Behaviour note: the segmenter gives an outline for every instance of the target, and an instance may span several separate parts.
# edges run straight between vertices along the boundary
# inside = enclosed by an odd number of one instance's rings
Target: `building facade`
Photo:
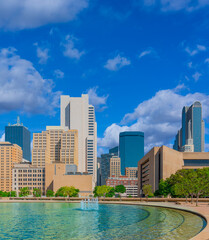
[[[119,147],[117,146],[115,147],[114,147],[110,149],[109,148],[109,153],[114,155],[115,156],[119,156]]]
[[[65,95],[61,95],[61,108],[60,112],[61,126],[67,129],[78,129],[78,172],[87,172],[93,176],[93,182],[95,186],[97,179],[97,124],[95,118],[95,111],[94,106],[89,104],[89,99],[87,94],[82,94],[82,97],[72,97]]]
[[[136,167],[126,167],[125,170],[125,175],[130,178],[138,178],[138,168]]]
[[[144,133],[142,132],[121,132],[119,136],[119,156],[121,160],[121,174],[124,175],[125,175],[125,168],[128,167],[137,167],[138,162],[144,155]]]
[[[56,194],[56,192],[60,187],[67,186],[73,186],[78,189],[79,189],[79,196],[89,196],[93,194],[92,177],[93,176],[87,173],[88,172],[82,173],[75,171],[69,170],[71,169],[70,165],[62,163],[54,163],[52,164],[46,164],[45,171],[45,191],[50,190],[54,191]]]
[[[105,185],[106,183],[106,181],[110,175],[110,159],[114,157],[118,157],[118,151],[113,150],[116,148],[112,148],[114,149],[109,149],[109,153],[105,154],[101,154],[100,165],[100,170],[101,178],[101,182],[100,180],[101,185]]]
[[[187,106],[183,107],[182,112],[182,127],[177,133],[173,147],[174,150],[185,152],[204,152],[205,134],[205,126],[204,122],[202,118],[202,106],[200,102],[197,101],[189,107]]]
[[[17,192],[17,196],[19,196],[20,190],[25,187],[29,187],[28,188],[30,192],[30,195],[32,195],[35,188],[40,189],[42,193],[42,195],[45,195],[45,169],[40,167],[37,167],[27,163],[17,163],[19,164],[14,164],[14,168],[12,170],[12,190]]]
[[[124,185],[126,188],[126,193],[122,194],[122,196],[127,197],[129,196],[136,197],[138,196],[138,178],[129,178],[125,176],[121,176],[119,177],[109,177],[106,182],[106,185],[109,186],[114,187],[118,185]]]
[[[209,167],[209,153],[203,152],[180,152],[165,146],[160,147],[155,147],[150,150],[138,163],[138,176],[139,194],[141,194],[143,186],[149,184],[152,186],[153,192],[158,190],[160,180],[162,179],[164,180],[174,174],[179,170],[184,169],[194,169],[206,167]]]
[[[15,163],[20,163],[22,160],[22,150],[20,146],[16,144],[12,144],[8,142],[1,142],[0,145],[0,155],[1,153],[0,160],[0,191],[8,191],[6,192],[12,191],[12,170],[14,166]]]
[[[9,125],[5,127],[5,141],[10,143],[19,145],[22,149],[23,153],[23,158],[29,161],[31,160],[31,148],[30,146],[31,142],[30,131],[25,127],[23,125],[20,121],[19,116],[17,119],[17,123],[13,125]]]
[[[41,133],[34,133],[33,136],[32,165],[40,167],[45,167],[45,163],[52,163],[56,162],[58,163],[73,164],[78,166],[78,130],[69,130],[65,131],[63,127],[57,126],[47,126],[46,130]]]
[[[114,155],[111,159],[110,157],[110,177],[114,176],[116,177],[120,177],[121,175],[121,162],[119,157],[115,156]]]

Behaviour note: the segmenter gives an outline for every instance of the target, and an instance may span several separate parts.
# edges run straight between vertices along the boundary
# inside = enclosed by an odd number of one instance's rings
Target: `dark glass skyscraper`
[[[182,128],[179,130],[175,140],[173,148],[176,150],[181,151],[189,151],[200,152],[204,152],[204,144],[205,140],[204,139],[205,131],[205,127],[204,122],[202,118],[202,106],[200,102],[196,101],[195,103],[190,106],[191,107],[185,106],[182,110]]]
[[[124,175],[125,175],[125,168],[128,167],[137,167],[138,163],[138,162],[144,155],[144,133],[142,132],[135,131],[131,132],[121,132],[119,136],[119,156],[121,160],[121,174]]]
[[[17,119],[17,123],[13,125],[9,125],[5,127],[5,141],[7,141],[13,144],[17,144],[18,145],[22,148],[23,152],[23,158],[29,161],[30,161],[31,150],[30,147],[30,131],[20,123],[19,116]]]

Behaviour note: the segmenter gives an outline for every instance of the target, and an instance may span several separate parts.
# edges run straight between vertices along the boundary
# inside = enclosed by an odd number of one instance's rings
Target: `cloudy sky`
[[[200,100],[203,105],[203,116],[206,123],[206,150],[209,151],[209,18],[209,0],[102,0],[0,0],[0,128],[1,140],[4,140],[4,128],[9,122],[14,123],[18,114],[22,122],[33,132],[39,132],[45,129],[46,125],[59,125],[59,99],[61,94],[79,96],[83,93],[89,93],[90,101],[95,106],[98,125],[98,146],[99,153],[104,152],[109,148],[118,145],[118,133],[125,130],[134,130],[145,131],[145,150],[148,151],[152,146],[165,144],[169,146],[173,143],[174,137],[181,124],[181,111],[183,106],[192,104],[195,100]]]

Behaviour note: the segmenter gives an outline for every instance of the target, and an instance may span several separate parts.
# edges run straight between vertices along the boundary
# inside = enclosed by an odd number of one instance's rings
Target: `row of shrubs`
[[[60,188],[59,188],[55,194],[55,192],[51,190],[47,190],[46,195],[48,197],[78,197],[79,191],[79,190],[72,186],[70,187],[65,186]],[[21,190],[20,188],[19,197],[26,197],[30,195],[32,195],[35,197],[41,197],[42,195],[41,189],[35,188],[34,187],[32,194],[28,187],[23,187]],[[0,191],[0,197],[16,197],[17,195],[15,191],[7,192]]]

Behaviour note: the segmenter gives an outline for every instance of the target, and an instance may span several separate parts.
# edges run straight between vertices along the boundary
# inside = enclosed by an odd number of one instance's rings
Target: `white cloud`
[[[192,50],[188,47],[185,48],[185,51],[191,56],[193,56],[197,54],[202,51],[206,51],[208,49],[203,45],[197,45],[196,48],[195,48]]]
[[[54,72],[54,76],[55,74],[56,78],[61,78],[59,79],[64,78],[64,71],[63,73],[60,69],[56,69]]]
[[[128,58],[122,57],[118,54],[115,58],[107,60],[107,63],[103,66],[107,69],[111,71],[116,71],[120,69],[125,66],[127,66],[131,64],[130,60],[126,59]]]
[[[80,51],[74,46],[76,41],[78,40],[74,37],[70,35],[67,35],[65,41],[66,39],[65,43],[61,44],[64,46],[64,53],[63,51],[64,56],[68,57],[72,59],[76,59],[79,60],[81,56],[85,53],[84,51]]]
[[[209,58],[206,58],[205,61],[205,63],[209,63]]]
[[[139,54],[139,58],[141,58],[147,55],[152,55],[150,54],[155,55],[157,55],[154,49],[150,48],[148,49],[143,51]]]
[[[142,52],[141,52],[139,56],[139,58],[141,58],[152,53],[152,51],[150,50],[146,50]]]
[[[145,151],[147,151],[154,146],[169,145],[177,133],[178,130],[181,126],[181,113],[183,106],[190,106],[194,102],[198,100],[202,103],[203,107],[203,117],[205,118],[209,117],[209,96],[201,93],[188,93],[187,95],[183,95],[179,92],[182,88],[182,85],[177,87],[174,89],[160,90],[151,98],[139,104],[135,110],[131,113],[126,114],[123,118],[120,124],[113,123],[105,130],[103,138],[98,138],[98,145],[101,147],[105,147],[109,148],[118,145],[119,137],[119,133],[122,131],[143,131],[145,134]]]
[[[207,0],[195,0],[197,1],[189,0],[150,0],[144,0],[144,5],[147,7],[158,7],[162,12],[175,11],[179,11],[184,10],[190,12],[205,7],[209,5],[209,1]],[[140,0],[139,1],[140,3]]]
[[[189,62],[188,65],[189,68],[192,68],[193,64],[192,62]]]
[[[5,134],[4,132],[0,138],[0,142],[4,142],[5,140]]]
[[[37,47],[37,56],[39,59],[39,63],[41,64],[45,64],[47,61],[49,57],[49,49],[47,48],[44,49],[44,48]]]
[[[90,88],[87,92],[87,93],[89,96],[89,100],[90,104],[94,106],[96,111],[100,111],[100,112],[107,108],[106,103],[107,103],[108,95],[98,96],[97,91],[98,87],[93,87],[95,88]]]
[[[0,28],[11,29],[21,29],[34,28],[42,26],[51,23],[55,23],[66,22],[74,20],[80,12],[84,9],[88,7],[88,0],[57,0],[53,1],[49,0],[0,0]]]
[[[5,48],[0,50],[0,86],[1,84],[0,93],[0,112],[19,111],[29,113],[51,114],[55,114],[55,108],[59,106],[59,97],[61,92],[53,92],[54,85],[53,81],[49,79],[44,79],[40,74],[34,67],[32,63],[16,54],[16,49],[12,48]]]
[[[197,72],[195,72],[192,76],[195,81],[198,81],[199,79],[202,75],[201,73]]]

